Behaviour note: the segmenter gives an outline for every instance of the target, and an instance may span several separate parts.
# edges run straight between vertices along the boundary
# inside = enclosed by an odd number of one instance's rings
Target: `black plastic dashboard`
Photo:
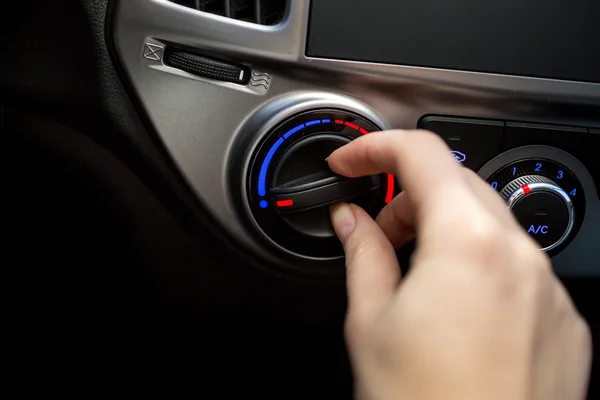
[[[600,28],[597,23],[600,18],[600,10],[594,0],[571,2],[564,0],[526,0],[482,1],[462,0],[447,2],[436,0],[408,1],[382,0],[375,2],[328,0],[312,2],[307,54],[311,57],[330,58],[448,69],[600,83],[600,56],[597,51],[597,39],[600,35]]]

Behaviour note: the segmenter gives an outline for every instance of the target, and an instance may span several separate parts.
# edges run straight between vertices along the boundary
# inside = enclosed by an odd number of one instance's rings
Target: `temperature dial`
[[[526,159],[511,163],[497,171],[488,180],[493,188],[502,196],[520,224],[531,237],[536,240],[542,250],[550,252],[557,252],[572,239],[581,224],[585,209],[585,197],[580,183],[568,169],[554,161],[545,159]]]
[[[358,114],[335,109],[320,109],[305,112],[284,120],[267,133],[251,159],[246,180],[249,208],[253,219],[260,231],[270,242],[295,255],[316,260],[333,260],[343,257],[343,250],[330,223],[329,209],[332,205],[342,201],[355,203],[375,217],[384,206],[392,200],[397,186],[393,175],[381,174],[351,179],[336,174],[331,171],[326,160],[332,152],[359,137],[380,130],[379,126]]]

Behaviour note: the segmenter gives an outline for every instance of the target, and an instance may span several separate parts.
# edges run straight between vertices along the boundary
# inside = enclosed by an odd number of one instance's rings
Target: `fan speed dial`
[[[524,159],[512,163],[495,172],[488,180],[493,189],[499,192],[523,228],[532,238],[536,240],[542,250],[550,252],[560,249],[571,239],[580,223],[585,209],[585,202],[581,185],[576,178],[568,169],[554,161],[543,159]]]

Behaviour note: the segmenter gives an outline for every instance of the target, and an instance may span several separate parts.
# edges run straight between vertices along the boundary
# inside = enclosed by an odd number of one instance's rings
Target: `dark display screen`
[[[340,0],[312,0],[307,56],[339,59],[528,76],[600,83],[600,0]]]

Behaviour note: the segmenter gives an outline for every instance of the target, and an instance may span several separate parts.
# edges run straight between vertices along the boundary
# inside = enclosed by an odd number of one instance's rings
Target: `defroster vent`
[[[234,19],[264,25],[275,25],[282,21],[285,14],[286,6],[288,0],[171,0],[172,2],[201,11]]]

